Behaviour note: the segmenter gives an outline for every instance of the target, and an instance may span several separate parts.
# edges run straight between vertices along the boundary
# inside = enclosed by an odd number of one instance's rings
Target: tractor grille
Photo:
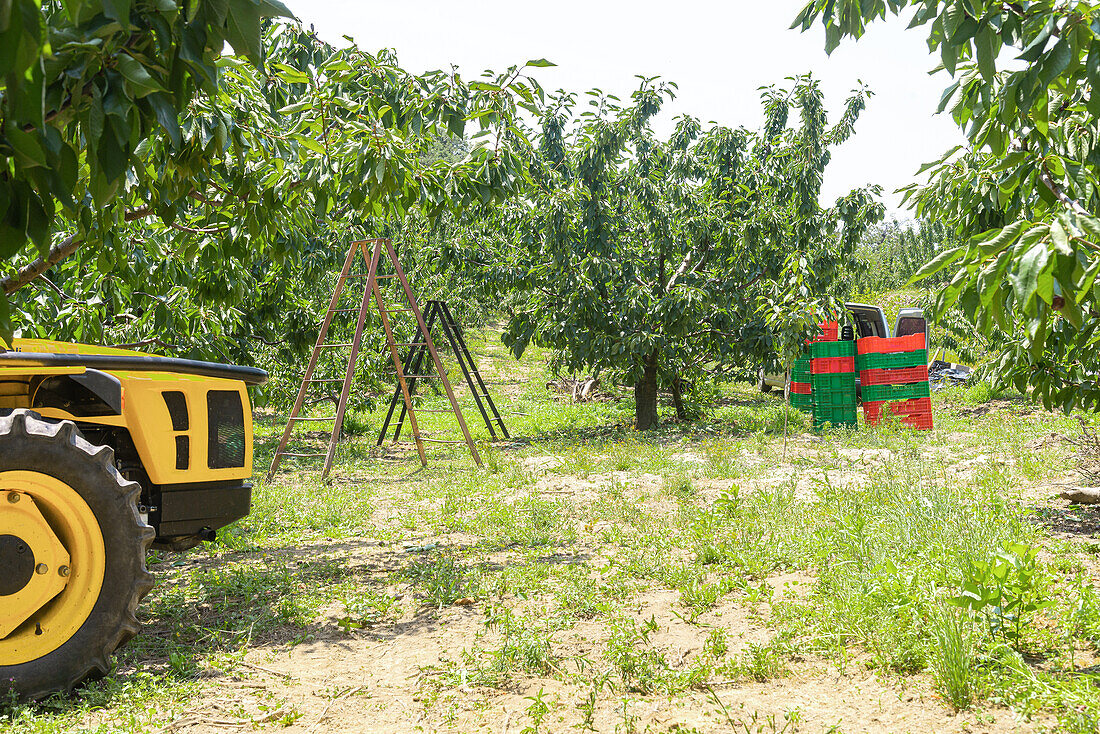
[[[243,467],[245,463],[245,438],[243,406],[240,395],[237,391],[210,391],[207,395],[209,435],[208,464],[210,469],[217,469]]]

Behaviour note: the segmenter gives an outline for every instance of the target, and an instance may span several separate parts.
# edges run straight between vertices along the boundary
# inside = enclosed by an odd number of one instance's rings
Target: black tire
[[[67,484],[87,503],[99,525],[103,540],[105,569],[101,589],[90,614],[73,634],[56,649],[35,659],[15,665],[0,665],[0,695],[12,689],[19,699],[36,700],[58,691],[70,691],[84,680],[106,674],[111,654],[140,630],[135,612],[141,599],[152,588],[153,578],[145,566],[146,552],[156,533],[139,515],[136,504],[141,487],[123,478],[115,467],[112,448],[93,445],[86,441],[72,422],[47,423],[30,411],[16,410],[0,419],[0,471],[21,470],[46,474]]]

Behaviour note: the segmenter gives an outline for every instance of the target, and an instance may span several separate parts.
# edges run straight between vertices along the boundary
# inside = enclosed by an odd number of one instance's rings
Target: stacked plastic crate
[[[804,354],[796,359],[791,371],[788,393],[789,401],[792,406],[803,412],[812,414],[813,408],[811,354]],[[837,340],[839,332],[839,322],[822,322],[819,327],[820,333],[813,340],[807,340],[807,344],[824,341],[833,342]]]
[[[868,337],[857,340],[860,381],[865,421],[874,426],[880,422],[885,412],[894,413],[904,425],[923,430],[932,430],[932,421],[925,334],[920,333],[908,336],[889,338]]]
[[[811,344],[811,376],[813,403],[813,420],[815,428],[821,428],[827,423],[836,426],[855,427],[857,423],[856,344],[852,341],[816,341]]]
[[[810,355],[806,354],[796,359],[791,370],[789,389],[789,400],[792,407],[807,413],[812,413],[813,405],[811,379],[811,362]]]

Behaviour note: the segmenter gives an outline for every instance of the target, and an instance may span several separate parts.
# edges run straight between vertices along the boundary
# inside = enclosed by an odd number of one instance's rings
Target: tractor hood
[[[16,338],[9,344],[0,339],[0,367],[23,367],[30,366],[53,367],[82,367],[105,371],[152,372],[184,374],[241,381],[248,385],[261,385],[269,379],[266,371],[258,368],[151,355],[130,350],[67,342]]]

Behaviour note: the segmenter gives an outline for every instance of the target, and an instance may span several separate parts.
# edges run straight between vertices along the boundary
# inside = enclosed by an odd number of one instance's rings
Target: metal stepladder
[[[493,441],[499,440],[497,428],[506,440],[511,437],[467,346],[460,327],[454,318],[446,302],[439,300],[428,300],[424,314],[426,329],[430,334],[435,324],[439,324],[462,372],[466,383]],[[381,430],[376,445],[381,446],[386,438],[399,403],[401,401],[401,409],[396,422],[393,426],[393,441],[399,440],[407,412],[407,407],[402,401],[402,390],[399,384],[395,389]],[[428,344],[422,343],[411,346],[403,366],[409,392],[415,394],[417,378],[408,374],[416,375],[428,354]]]
[[[338,279],[287,424],[267,474],[268,480],[273,476],[283,457],[304,458],[325,458],[322,479],[328,477],[342,430],[345,412],[372,297],[381,322],[387,347],[395,369],[399,392],[404,402],[403,415],[407,413],[411,430],[422,466],[428,464],[423,442],[466,444],[476,464],[481,465],[481,459],[464,419],[418,304],[389,239],[375,239],[353,242]],[[407,378],[411,378],[440,380],[463,434],[464,441],[445,441],[420,436]],[[307,421],[332,422],[333,427],[326,453],[307,453],[286,450],[296,424]],[[334,415],[318,417],[300,415],[311,385],[340,382],[342,386]],[[348,347],[350,352],[344,379],[313,379],[321,350]],[[349,343],[325,343],[336,313],[358,313],[353,340]],[[434,374],[407,374],[397,347],[424,348],[430,357],[430,368],[434,368]],[[390,314],[409,312],[415,317],[419,338],[412,342],[400,344],[395,341]],[[346,283],[354,279],[365,279],[361,302],[357,308],[341,308],[340,304]],[[389,280],[398,281],[397,296],[404,298],[404,305],[394,306],[387,304],[380,283]],[[368,268],[366,273],[351,273],[352,267],[360,252]]]

